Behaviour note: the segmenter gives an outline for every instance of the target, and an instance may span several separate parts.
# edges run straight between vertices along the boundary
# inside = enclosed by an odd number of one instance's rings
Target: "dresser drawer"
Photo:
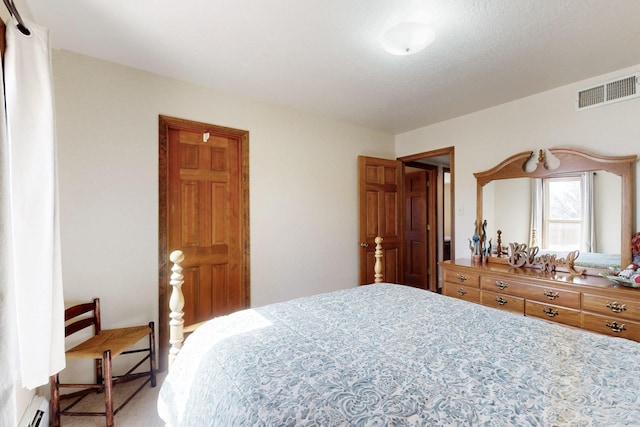
[[[548,304],[576,309],[580,309],[580,292],[542,286],[533,286],[533,285],[526,288],[521,296],[525,297],[526,299]]]
[[[453,297],[464,300],[476,303],[480,303],[480,290],[476,287],[472,287],[464,285],[445,282],[443,285],[443,294],[447,296]]]
[[[443,280],[450,283],[457,284],[464,284],[464,285],[477,288],[479,285],[479,274],[462,270],[450,269],[443,269]]]
[[[580,309],[580,292],[536,285],[505,279],[500,277],[482,276],[480,285],[482,289],[512,295],[530,300],[576,309]]]
[[[580,315],[580,311],[564,307],[527,300],[525,304],[525,314],[527,315],[557,322],[572,326],[579,326],[581,322]]]
[[[521,314],[524,314],[524,299],[509,295],[483,290],[481,290],[480,300],[481,304],[488,306]]]
[[[617,316],[608,316],[582,312],[581,318],[582,316],[581,328],[608,335],[621,337],[637,341],[640,341],[640,323],[627,320]]]
[[[593,312],[605,315],[609,315],[633,320],[640,321],[640,301],[636,301],[627,299],[611,298],[606,296],[587,294],[583,294],[582,301],[582,309],[585,311]]]
[[[480,285],[481,289],[489,291],[512,295],[523,297],[527,289],[531,287],[531,285],[503,278],[486,275],[483,275],[480,280]]]

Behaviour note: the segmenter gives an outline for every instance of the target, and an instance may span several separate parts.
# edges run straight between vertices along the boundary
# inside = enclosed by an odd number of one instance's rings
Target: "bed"
[[[241,311],[206,322],[192,333],[177,352],[159,394],[158,412],[168,426],[282,426],[309,425],[320,426],[439,425],[597,426],[640,425],[640,344],[513,314],[397,284],[378,283]]]
[[[621,258],[620,254],[597,253],[591,252],[579,252],[579,256],[575,260],[575,267],[597,269],[605,271],[619,270],[624,268],[626,266],[621,266]],[[569,251],[560,251],[542,250],[538,253],[539,255],[546,254],[555,254],[559,258],[566,258]]]

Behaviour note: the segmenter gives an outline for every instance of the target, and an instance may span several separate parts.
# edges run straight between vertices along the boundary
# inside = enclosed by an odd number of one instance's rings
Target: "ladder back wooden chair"
[[[156,387],[155,348],[154,321],[146,325],[104,330],[101,329],[100,310],[100,302],[97,297],[93,302],[76,305],[65,309],[65,338],[92,325],[94,332],[92,337],[66,351],[66,358],[71,359],[94,359],[95,383],[87,384],[64,384],[60,383],[58,374],[52,376],[50,381],[51,393],[51,408],[52,426],[59,427],[61,415],[76,416],[106,416],[106,426],[113,426],[116,413],[126,405],[149,381],[152,387]],[[73,411],[73,407],[89,394],[104,392],[105,412],[95,412]],[[130,381],[143,377],[149,377],[118,406],[114,409],[113,386],[119,383]],[[147,353],[123,375],[113,376],[112,359],[118,356],[133,353]],[[148,348],[132,349],[133,345],[148,336]],[[147,360],[149,361],[149,370],[142,372],[133,372]],[[60,388],[73,388],[81,390],[63,395],[60,394]],[[73,400],[63,407],[61,400]]]

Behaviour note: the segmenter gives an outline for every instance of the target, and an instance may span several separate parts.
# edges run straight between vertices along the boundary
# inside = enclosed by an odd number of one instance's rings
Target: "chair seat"
[[[67,351],[66,356],[70,358],[88,358],[99,359],[103,357],[103,353],[107,350],[111,350],[111,356],[115,357],[123,352],[137,342],[151,333],[151,328],[147,325],[137,326],[114,329],[102,330],[96,335]]]

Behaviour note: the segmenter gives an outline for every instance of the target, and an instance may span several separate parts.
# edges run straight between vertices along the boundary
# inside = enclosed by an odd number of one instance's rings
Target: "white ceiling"
[[[322,115],[395,134],[407,131],[556,87],[640,63],[640,0],[164,0],[24,0],[36,22],[50,29],[53,46],[206,86],[225,92]],[[429,12],[438,35],[431,47],[413,56],[392,56],[380,48],[380,34],[418,8]]]

